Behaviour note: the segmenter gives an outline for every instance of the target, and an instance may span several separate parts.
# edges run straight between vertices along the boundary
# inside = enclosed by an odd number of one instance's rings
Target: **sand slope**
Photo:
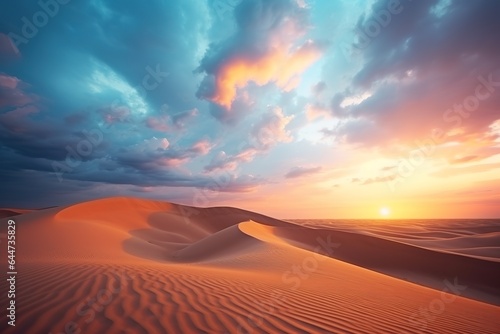
[[[30,210],[20,209],[2,208],[4,209],[0,209],[0,218],[3,218],[12,217],[26,213],[32,211]]]
[[[467,294],[483,300],[498,290],[498,263],[470,257],[461,257],[382,238],[324,228],[314,229],[274,219],[250,212],[232,208],[199,209],[162,202],[123,198],[111,198],[23,214],[15,217],[18,243],[17,324],[16,328],[7,328],[5,320],[0,323],[1,333],[59,333],[63,332],[94,333],[500,333],[499,307],[493,304],[461,297]],[[373,271],[397,274],[402,267],[418,283],[432,279],[432,289]],[[1,281],[0,290],[6,292],[6,282]],[[0,222],[4,234],[6,218]],[[469,274],[469,270],[479,270],[478,275]],[[487,270],[492,276],[488,278],[481,270]],[[2,258],[2,271],[6,261]]]

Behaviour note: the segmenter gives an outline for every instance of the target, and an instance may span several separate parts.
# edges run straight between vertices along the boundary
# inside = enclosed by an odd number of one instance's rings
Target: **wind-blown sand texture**
[[[386,225],[362,227],[347,223],[338,225],[327,223],[312,228],[310,222],[290,223],[235,208],[194,208],[163,202],[125,198],[111,198],[26,213],[12,217],[16,222],[17,250],[16,327],[7,326],[5,312],[7,284],[3,279],[1,283],[3,315],[0,330],[4,333],[336,333],[500,333],[500,263],[498,253],[500,229],[484,226],[450,235],[437,228],[433,231],[419,225],[393,227]],[[6,260],[2,256],[1,271],[6,272]],[[8,218],[2,218],[1,225],[3,234]],[[484,247],[476,246],[483,241]]]

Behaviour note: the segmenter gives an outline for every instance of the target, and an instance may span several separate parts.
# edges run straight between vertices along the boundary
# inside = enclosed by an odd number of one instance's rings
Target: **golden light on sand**
[[[381,208],[380,208],[379,212],[381,216],[385,217],[389,216],[391,212],[389,208],[387,207],[383,207]]]
[[[16,254],[27,272],[37,272],[36,283],[19,278],[15,285],[16,302],[22,302],[31,317],[42,321],[32,321],[19,317],[14,327],[0,324],[0,334],[60,332],[71,324],[73,333],[116,333],[129,326],[128,333],[256,333],[362,333],[364,328],[374,328],[373,333],[395,333],[405,327],[412,333],[421,333],[423,326],[431,333],[498,334],[500,295],[498,267],[498,247],[480,247],[485,243],[499,245],[497,234],[482,235],[487,225],[498,230],[496,225],[474,221],[421,221],[414,224],[409,220],[402,229],[384,221],[371,224],[374,220],[316,221],[317,229],[235,208],[196,208],[165,202],[126,197],[116,197],[96,200],[12,216],[18,235]],[[386,212],[397,216],[405,206],[387,200],[365,210],[370,213]],[[459,251],[441,252],[451,237]],[[386,302],[388,296],[405,296],[399,301],[401,308]],[[420,311],[429,313],[445,310],[430,321]],[[48,292],[54,295],[51,306],[42,303]],[[439,283],[442,277],[453,277],[434,287],[429,284],[429,278]],[[481,256],[480,260],[464,260],[468,255]],[[433,245],[423,251],[420,245],[426,241]],[[12,210],[0,209],[0,214],[12,214]],[[458,241],[453,236],[465,230]],[[270,304],[263,306],[258,300],[266,300]],[[334,255],[343,256],[343,261],[335,259]],[[0,226],[8,221],[0,218]]]

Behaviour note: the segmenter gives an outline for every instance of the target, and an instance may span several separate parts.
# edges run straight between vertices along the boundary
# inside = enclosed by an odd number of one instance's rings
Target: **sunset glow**
[[[311,218],[463,218],[500,216],[500,77],[498,41],[494,32],[499,23],[488,16],[495,11],[496,1],[375,1],[369,5],[351,1],[263,0],[250,1],[176,2],[161,2],[146,8],[129,10],[99,1],[71,5],[42,29],[32,41],[25,43],[17,12],[4,16],[4,27],[18,27],[17,31],[0,31],[0,120],[2,151],[2,203],[8,207],[44,207],[109,196],[138,196],[200,206],[237,206],[278,217]],[[73,36],[79,12],[98,13],[99,17],[77,26],[82,38]],[[128,16],[138,10],[147,12],[148,16]]]
[[[385,207],[382,207],[379,212],[381,216],[385,217],[389,216],[391,212],[389,208]]]
[[[285,91],[289,91],[296,87],[301,73],[322,55],[319,48],[311,42],[308,42],[295,51],[275,49],[268,54],[256,59],[246,59],[241,56],[237,56],[223,65],[217,74],[216,89],[215,94],[210,100],[228,109],[229,109],[237,96],[237,91],[251,83],[261,86],[270,83],[274,83],[279,87]]]
[[[153,1],[73,0],[28,0],[0,2],[0,260],[3,273],[0,334],[54,333],[208,333],[332,333],[421,333],[500,334],[500,0],[157,0]]]

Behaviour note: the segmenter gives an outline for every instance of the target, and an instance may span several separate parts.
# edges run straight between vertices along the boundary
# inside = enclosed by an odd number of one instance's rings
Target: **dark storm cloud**
[[[0,111],[7,108],[11,109],[15,107],[21,107],[29,104],[33,104],[38,98],[37,96],[24,90],[28,88],[26,84],[22,82],[18,77],[12,76],[7,75],[0,72]]]
[[[3,185],[4,191],[10,193],[10,202],[5,195],[1,200],[5,203],[18,202],[31,185],[38,185],[46,189],[33,192],[33,197],[24,200],[36,202],[36,197],[52,192],[78,192],[80,184],[93,190],[98,185],[124,185],[152,187],[163,186],[203,188],[213,178],[187,172],[182,165],[209,154],[213,146],[209,139],[217,130],[202,122],[194,122],[210,117],[205,102],[198,100],[195,95],[201,77],[192,75],[207,44],[206,36],[211,20],[206,5],[194,2],[153,0],[146,4],[133,1],[116,2],[100,0],[89,2],[76,0],[59,6],[46,25],[36,27],[32,37],[26,34],[38,12],[45,11],[37,2],[15,3],[2,7],[0,15],[0,158],[5,161],[0,168],[2,175],[10,177]],[[247,191],[262,183],[261,179],[244,176],[230,175],[230,181],[219,191]],[[169,144],[163,146],[147,145],[156,141]],[[187,131],[188,126],[197,130]]]
[[[405,6],[400,14],[392,16],[390,23],[374,39],[363,54],[367,61],[363,68],[355,77],[355,83],[369,87],[376,81],[392,75],[398,77],[405,77],[405,72],[412,69],[423,74],[430,69],[439,69],[443,72],[453,69],[457,66],[472,65],[489,69],[496,68],[500,49],[495,32],[500,31],[500,22],[497,17],[500,12],[500,2],[486,0],[470,1],[458,0],[450,1],[449,5],[441,9],[442,13],[437,12],[437,6],[447,1],[424,0],[422,1],[413,1]],[[372,14],[379,12],[387,7],[387,1],[380,0],[373,5]],[[359,26],[364,30],[368,29],[367,25],[370,20],[360,20]],[[488,61],[483,63],[478,60]],[[475,56],[479,58],[468,58]],[[365,18],[373,17],[369,15]]]

